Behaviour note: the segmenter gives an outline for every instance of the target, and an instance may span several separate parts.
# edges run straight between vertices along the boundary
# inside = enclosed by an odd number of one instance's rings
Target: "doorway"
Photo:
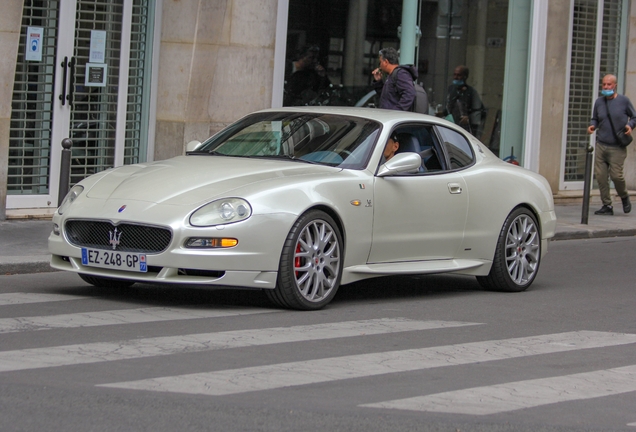
[[[72,138],[70,182],[74,184],[86,177],[109,168],[147,160],[152,47],[155,1],[149,0],[24,0],[22,27],[13,94],[7,187],[7,208],[55,208],[58,201],[62,139]]]

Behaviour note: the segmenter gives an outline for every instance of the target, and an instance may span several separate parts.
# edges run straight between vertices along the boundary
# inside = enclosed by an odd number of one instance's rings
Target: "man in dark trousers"
[[[373,87],[380,96],[379,108],[410,111],[413,105],[416,95],[416,93],[413,82],[417,77],[417,72],[413,65],[399,66],[399,56],[397,52],[393,47],[380,49],[379,58],[379,67],[372,72],[374,79]],[[383,74],[386,75],[386,81],[383,81]]]
[[[614,215],[610,193],[609,178],[613,181],[617,192],[622,201],[624,213],[630,213],[631,205],[623,172],[623,168],[627,153],[626,147],[620,145],[616,136],[622,130],[626,135],[630,135],[636,123],[636,113],[630,100],[625,96],[617,94],[616,90],[617,80],[616,76],[609,74],[602,78],[602,96],[595,101],[592,118],[587,130],[590,135],[596,131],[595,162],[595,176],[598,182],[603,207],[594,213],[600,215]]]

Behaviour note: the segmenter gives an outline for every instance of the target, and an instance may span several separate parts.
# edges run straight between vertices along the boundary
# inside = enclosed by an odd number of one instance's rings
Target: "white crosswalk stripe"
[[[130,381],[98,384],[99,387],[219,396],[329,382],[435,368],[631,344],[636,344],[636,334],[585,331],[459,344],[309,360]],[[156,357],[239,348],[335,339],[480,325],[480,323],[448,321],[420,321],[403,318],[385,318],[320,324],[238,330],[34,348],[6,351],[0,351],[0,372],[5,372]],[[488,415],[565,402],[636,392],[636,365],[575,374],[501,383],[434,394],[362,404],[362,408],[387,409],[471,415]],[[272,313],[280,310],[215,306],[207,308],[171,308],[155,307],[0,319],[0,334],[42,330],[147,323]],[[80,300],[86,296],[40,293],[0,293],[0,306]]]
[[[477,323],[439,321],[415,321],[402,318],[343,322],[324,324],[246,330],[141,339],[106,343],[93,343],[0,352],[0,372],[128,359],[217,350],[241,347],[268,345],[282,343],[310,341],[421,330],[477,325]]]
[[[5,293],[0,295],[0,306],[24,304],[37,303],[51,302],[75,300],[83,299],[87,299],[87,296],[82,296],[59,294],[35,293]]]
[[[507,383],[498,385],[480,387],[411,398],[361,405],[365,407],[462,414],[481,415],[494,414],[562,402],[587,399],[631,392],[636,392],[636,365],[625,367],[547,378]]]
[[[14,332],[85,327],[156,322],[176,320],[183,320],[259,314],[277,312],[276,310],[245,308],[222,308],[206,309],[184,308],[159,308],[147,308],[68,314],[45,316],[9,318],[0,319],[0,333],[10,333]]]
[[[101,384],[105,387],[153,391],[211,395],[225,395],[349,379],[456,365],[462,365],[489,361],[510,359],[545,354],[636,343],[636,335],[604,332],[581,331],[573,332],[444,346],[329,358],[203,373],[198,373],[125,382]]]

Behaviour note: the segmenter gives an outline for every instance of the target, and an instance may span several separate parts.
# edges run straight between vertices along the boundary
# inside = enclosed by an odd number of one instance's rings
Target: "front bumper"
[[[197,228],[177,224],[165,225],[171,227],[173,236],[169,246],[165,251],[155,254],[146,254],[148,272],[135,272],[82,265],[81,248],[69,243],[64,231],[64,218],[57,217],[53,220],[60,228],[60,234],[51,233],[48,242],[52,256],[51,267],[60,270],[76,272],[94,276],[114,278],[147,283],[163,283],[268,289],[275,288],[280,257],[284,241],[295,219],[293,215],[285,214],[272,214],[268,215],[254,215],[246,221],[221,227]],[[183,245],[189,237],[220,237],[218,236],[237,238],[239,243],[236,247],[220,249],[199,249],[187,248]]]
[[[58,255],[52,255],[51,267],[59,270],[76,272],[94,276],[120,279],[148,283],[161,283],[214,286],[219,287],[233,287],[267,289],[275,289],[278,271],[207,271],[195,271],[200,269],[193,269],[174,267],[163,267],[151,266],[148,272],[142,273],[83,266],[81,258]],[[195,275],[188,274],[188,270],[194,270]]]

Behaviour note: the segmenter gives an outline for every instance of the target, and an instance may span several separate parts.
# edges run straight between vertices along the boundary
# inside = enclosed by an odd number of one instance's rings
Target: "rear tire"
[[[288,235],[282,250],[279,267],[278,279],[275,289],[266,291],[268,298],[278,306],[301,310],[317,310],[322,308],[332,300],[338,289],[342,275],[343,259],[342,237],[333,219],[323,211],[313,210],[301,216],[293,226]]]
[[[118,289],[127,288],[133,285],[135,282],[131,281],[116,279],[102,277],[92,276],[80,273],[79,275],[81,279],[90,284],[97,287],[104,288],[109,288]]]
[[[482,287],[490,290],[512,292],[520,292],[526,290],[532,283],[538,273],[541,257],[541,240],[537,221],[532,212],[525,208],[521,207],[516,209],[509,215],[504,224],[498,238],[492,266],[488,276],[478,276],[477,279]]]

